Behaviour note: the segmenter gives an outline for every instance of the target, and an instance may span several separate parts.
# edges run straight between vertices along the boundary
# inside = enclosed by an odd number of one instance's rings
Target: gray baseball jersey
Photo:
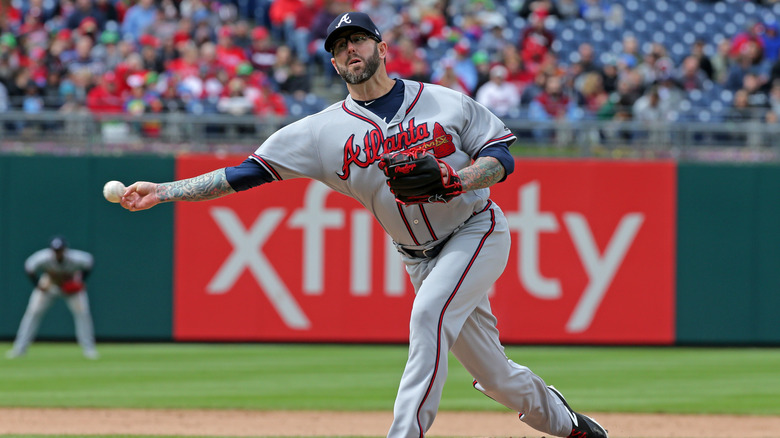
[[[89,253],[80,250],[68,248],[64,249],[64,255],[61,263],[57,261],[55,251],[50,248],[44,248],[34,253],[27,258],[24,265],[26,273],[44,273],[48,274],[56,285],[60,283],[64,280],[70,279],[75,273],[85,271],[91,270],[93,266],[93,256]]]
[[[447,236],[460,225],[474,212],[485,208],[489,195],[489,189],[467,192],[446,204],[426,204],[422,206],[400,206],[386,185],[384,174],[376,167],[381,154],[424,144],[431,147],[436,157],[446,162],[456,170],[468,166],[483,148],[502,142],[511,143],[516,138],[502,122],[485,108],[465,95],[440,86],[404,80],[405,88],[404,102],[395,117],[386,122],[364,107],[357,104],[349,97],[314,115],[305,118],[278,131],[259,147],[253,157],[279,180],[303,177],[319,180],[334,190],[354,198],[370,211],[396,243],[408,246],[420,246]]]
[[[320,112],[280,129],[261,145],[251,157],[278,180],[305,177],[321,181],[332,189],[355,199],[371,212],[398,246],[416,293],[410,319],[409,356],[399,387],[394,410],[394,420],[387,435],[394,437],[422,437],[435,418],[447,372],[448,354],[450,350],[479,383],[477,388],[508,407],[522,413],[522,419],[534,427],[552,435],[567,436],[573,424],[559,399],[550,392],[542,380],[527,368],[516,365],[505,356],[486,293],[507,265],[510,237],[506,219],[498,206],[489,199],[489,189],[469,191],[446,203],[404,205],[397,203],[377,165],[382,154],[423,145],[456,170],[469,166],[484,148],[501,143],[512,143],[516,138],[496,116],[468,96],[440,86],[404,80],[404,98],[400,110],[387,122],[349,97]],[[424,255],[414,252],[426,248]]]

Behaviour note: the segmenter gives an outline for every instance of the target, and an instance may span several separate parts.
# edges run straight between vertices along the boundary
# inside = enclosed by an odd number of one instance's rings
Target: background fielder
[[[76,337],[85,357],[89,359],[97,359],[98,355],[95,345],[93,324],[86,290],[85,281],[93,266],[93,256],[85,251],[69,248],[65,239],[61,237],[54,237],[48,247],[35,252],[26,259],[24,266],[25,272],[35,286],[30,297],[26,310],[20,324],[12,349],[7,352],[6,357],[15,358],[24,355],[35,338],[42,319],[57,297],[64,299],[74,318]]]
[[[507,146],[516,138],[496,116],[467,96],[443,87],[388,77],[385,67],[388,46],[367,14],[350,12],[338,15],[329,27],[324,49],[332,53],[332,65],[346,82],[349,94],[345,100],[278,130],[240,165],[216,170],[193,178],[161,184],[137,182],[127,188],[120,205],[132,211],[150,208],[161,202],[214,199],[272,181],[303,177],[318,180],[340,193],[354,198],[372,213],[396,244],[416,292],[410,319],[409,357],[400,383],[388,437],[423,437],[435,419],[446,377],[450,349],[475,379],[474,386],[495,400],[521,413],[521,419],[536,429],[552,435],[585,438],[606,438],[606,432],[593,420],[570,409],[561,395],[528,369],[506,358],[486,293],[507,264],[511,238],[501,209],[489,199],[488,187],[504,179],[515,167]],[[388,158],[399,152],[421,149],[429,151],[440,165],[428,166]],[[405,172],[411,174],[424,167],[425,181],[439,182],[429,187],[411,187],[403,182]],[[417,153],[411,160],[432,160]]]

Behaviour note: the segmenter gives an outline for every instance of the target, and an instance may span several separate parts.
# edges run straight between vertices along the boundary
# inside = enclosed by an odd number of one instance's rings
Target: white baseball
[[[123,194],[127,188],[119,181],[113,180],[106,183],[103,188],[103,194],[106,200],[113,203],[119,203]]]

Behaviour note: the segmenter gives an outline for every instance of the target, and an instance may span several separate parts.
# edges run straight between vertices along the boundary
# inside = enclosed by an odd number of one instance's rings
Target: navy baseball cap
[[[366,32],[379,42],[382,40],[380,31],[367,14],[360,12],[347,12],[341,14],[334,19],[328,27],[328,34],[324,44],[325,51],[331,52],[333,43],[342,36],[343,30],[362,30]]]
[[[59,250],[63,249],[67,247],[67,243],[65,239],[61,236],[57,236],[52,239],[50,243],[50,248],[54,250]]]

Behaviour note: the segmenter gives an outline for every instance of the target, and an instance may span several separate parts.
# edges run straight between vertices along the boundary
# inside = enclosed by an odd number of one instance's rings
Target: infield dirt
[[[391,412],[270,411],[208,410],[82,409],[0,408],[0,434],[55,434],[78,435],[102,434],[143,435],[232,436],[384,436],[392,418]],[[610,430],[610,438],[640,437],[645,438],[780,438],[780,417],[750,416],[592,413],[593,417]],[[543,436],[518,420],[516,415],[508,412],[447,412],[440,412],[427,436],[468,437],[521,437],[536,438]]]

